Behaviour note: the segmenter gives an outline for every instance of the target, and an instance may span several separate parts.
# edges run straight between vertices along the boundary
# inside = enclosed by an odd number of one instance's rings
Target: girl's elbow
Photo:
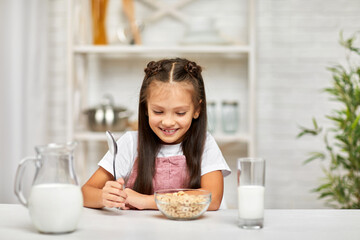
[[[215,200],[211,201],[210,205],[209,206],[208,211],[217,211],[220,207],[221,203],[221,199],[220,201],[218,200],[213,201]]]
[[[220,208],[218,206],[209,206],[208,211],[216,211]]]

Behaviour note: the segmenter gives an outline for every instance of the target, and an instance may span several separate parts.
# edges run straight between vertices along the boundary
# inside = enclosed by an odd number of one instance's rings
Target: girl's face
[[[150,86],[148,90],[147,107],[148,110],[149,124],[154,133],[166,144],[175,144],[180,143],[183,139],[185,134],[191,126],[192,119],[198,117],[200,113],[200,109],[195,109],[192,99],[193,89],[193,85],[186,83],[179,83],[175,82],[167,83],[163,83],[155,80]]]

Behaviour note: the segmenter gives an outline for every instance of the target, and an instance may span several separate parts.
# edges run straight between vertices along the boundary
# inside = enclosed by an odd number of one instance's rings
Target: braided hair
[[[200,109],[200,113],[198,118],[192,120],[191,126],[185,135],[181,145],[184,154],[186,158],[187,168],[189,177],[188,188],[199,188],[201,177],[201,162],[206,136],[207,117],[206,110],[206,100],[205,89],[203,79],[201,74],[202,68],[194,62],[181,58],[165,59],[158,61],[153,61],[149,62],[144,70],[145,76],[140,90],[138,116],[139,123],[138,136],[138,175],[134,184],[134,190],[140,193],[147,194],[153,194],[153,188],[152,181],[155,171],[155,160],[161,146],[161,141],[158,137],[151,129],[149,123],[147,104],[147,100],[149,93],[149,85],[155,81],[166,83],[171,81],[189,83],[193,86],[194,92],[192,99],[195,109]]]

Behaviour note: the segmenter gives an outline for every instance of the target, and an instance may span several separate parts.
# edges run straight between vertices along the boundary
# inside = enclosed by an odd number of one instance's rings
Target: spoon
[[[116,181],[117,178],[116,177],[115,165],[115,161],[118,149],[117,148],[117,144],[114,138],[112,133],[110,131],[106,131],[107,140],[108,146],[110,151],[113,156],[113,173],[115,181]]]

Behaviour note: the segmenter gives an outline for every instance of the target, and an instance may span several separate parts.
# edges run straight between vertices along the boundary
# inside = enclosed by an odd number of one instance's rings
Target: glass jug
[[[78,184],[75,172],[73,166],[73,153],[76,146],[75,142],[64,144],[51,144],[35,147],[37,153],[36,157],[26,157],[20,162],[17,171],[15,181],[15,192],[20,202],[28,208],[32,221],[37,230],[44,233],[60,233],[71,232],[75,230],[81,214],[83,203],[83,199],[80,187]],[[25,198],[22,189],[22,183],[25,170],[29,164],[34,164],[36,168],[35,174],[28,199]]]

